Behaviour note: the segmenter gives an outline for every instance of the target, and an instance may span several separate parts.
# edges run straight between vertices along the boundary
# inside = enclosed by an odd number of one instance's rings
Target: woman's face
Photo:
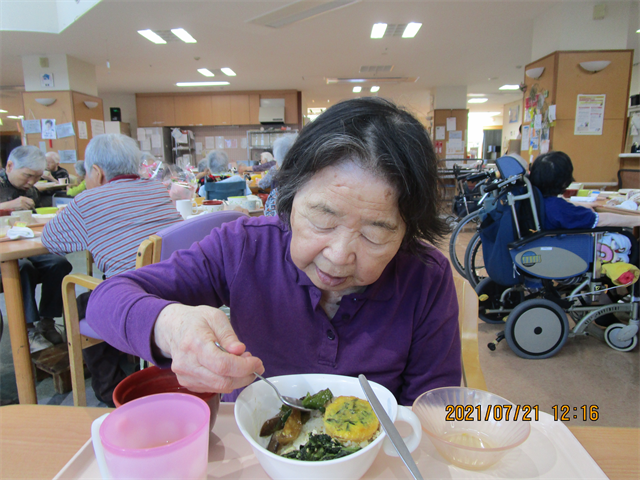
[[[378,279],[386,266],[399,250],[406,230],[397,205],[397,195],[393,187],[383,179],[364,170],[352,162],[321,169],[296,195],[293,202],[291,217],[292,238],[291,243],[291,253],[294,264],[308,275],[312,282],[322,291],[339,292],[362,286],[370,285]]]

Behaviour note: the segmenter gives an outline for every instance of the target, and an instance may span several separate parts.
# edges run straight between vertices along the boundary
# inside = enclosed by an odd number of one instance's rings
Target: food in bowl
[[[325,461],[343,457],[352,454],[365,447],[380,434],[379,422],[369,403],[355,396],[346,396],[334,397],[330,389],[325,389],[313,395],[307,394],[302,400],[303,406],[313,411],[306,412],[283,405],[278,414],[265,422],[260,430],[260,437],[270,437],[267,450],[287,458],[305,461]]]
[[[522,418],[527,414],[524,410],[517,409],[510,401],[489,392],[462,387],[442,387],[425,392],[415,400],[412,408],[420,420],[422,427],[439,453],[444,459],[461,468],[475,470],[485,469],[497,463],[507,452],[523,443],[528,438],[531,429],[530,422]],[[533,420],[533,413],[529,411],[529,420]]]
[[[363,476],[373,463],[382,447],[389,456],[397,456],[397,452],[383,431],[366,446],[349,455],[327,461],[301,461],[284,457],[267,450],[268,439],[261,438],[259,434],[263,423],[280,410],[282,404],[269,385],[262,381],[256,381],[244,389],[236,399],[234,410],[237,425],[240,431],[250,445],[261,466],[272,479],[311,480],[344,478],[357,479]],[[283,394],[297,398],[304,397],[309,392],[318,392],[328,387],[335,396],[348,396],[363,397],[363,391],[357,378],[339,375],[321,374],[296,374],[268,378]],[[370,382],[371,386],[383,407],[393,422],[406,422],[411,428],[411,434],[404,438],[407,447],[411,452],[418,447],[422,434],[420,422],[408,407],[398,406],[396,399],[388,389],[374,382]]]

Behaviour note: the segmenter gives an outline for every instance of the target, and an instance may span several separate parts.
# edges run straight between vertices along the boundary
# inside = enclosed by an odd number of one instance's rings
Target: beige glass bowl
[[[528,438],[531,429],[530,422],[522,421],[522,411],[518,411],[518,420],[514,419],[516,407],[506,399],[485,391],[459,387],[443,387],[426,392],[416,399],[412,408],[420,420],[422,427],[442,457],[456,466],[471,470],[480,470],[488,468],[500,460],[507,452],[521,444]],[[508,421],[506,417],[507,409],[503,406],[511,406]],[[495,409],[496,405],[503,407]]]

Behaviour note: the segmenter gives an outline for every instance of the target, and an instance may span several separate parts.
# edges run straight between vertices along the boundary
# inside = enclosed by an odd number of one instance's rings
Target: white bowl
[[[245,388],[235,402],[235,418],[240,431],[250,444],[260,464],[272,479],[355,479],[362,477],[374,461],[382,445],[386,453],[392,456],[398,456],[384,431],[371,443],[361,450],[348,456],[333,460],[316,462],[309,462],[285,458],[268,451],[265,447],[269,439],[260,437],[259,432],[263,423],[279,411],[281,404],[272,388],[262,381],[258,381]],[[279,388],[281,394],[298,398],[328,388],[332,391],[334,396],[348,395],[367,399],[357,378],[336,375],[314,374],[302,374],[273,377],[269,379]],[[412,427],[412,433],[403,439],[411,452],[419,445],[422,434],[420,422],[416,415],[408,408],[398,405],[395,398],[388,389],[374,382],[369,382],[386,412],[392,420],[405,421]]]

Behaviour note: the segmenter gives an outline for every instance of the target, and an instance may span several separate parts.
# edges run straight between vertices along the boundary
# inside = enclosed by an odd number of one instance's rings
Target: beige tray
[[[605,474],[569,430],[562,422],[554,422],[551,415],[540,413],[539,421],[531,423],[532,429],[530,437],[522,445],[510,452],[494,467],[479,472],[465,470],[449,465],[436,451],[428,437],[424,434],[420,446],[412,454],[424,478],[447,478],[451,479],[474,478],[481,479],[498,478],[502,479],[517,478],[576,478],[607,479]],[[233,404],[222,403],[210,440],[208,478],[248,479],[269,479],[254,455],[249,444],[240,433],[233,414]],[[53,480],[101,479],[90,439],[56,476]],[[412,479],[411,475],[399,458],[388,456],[381,450],[375,462],[365,475],[363,479]]]

